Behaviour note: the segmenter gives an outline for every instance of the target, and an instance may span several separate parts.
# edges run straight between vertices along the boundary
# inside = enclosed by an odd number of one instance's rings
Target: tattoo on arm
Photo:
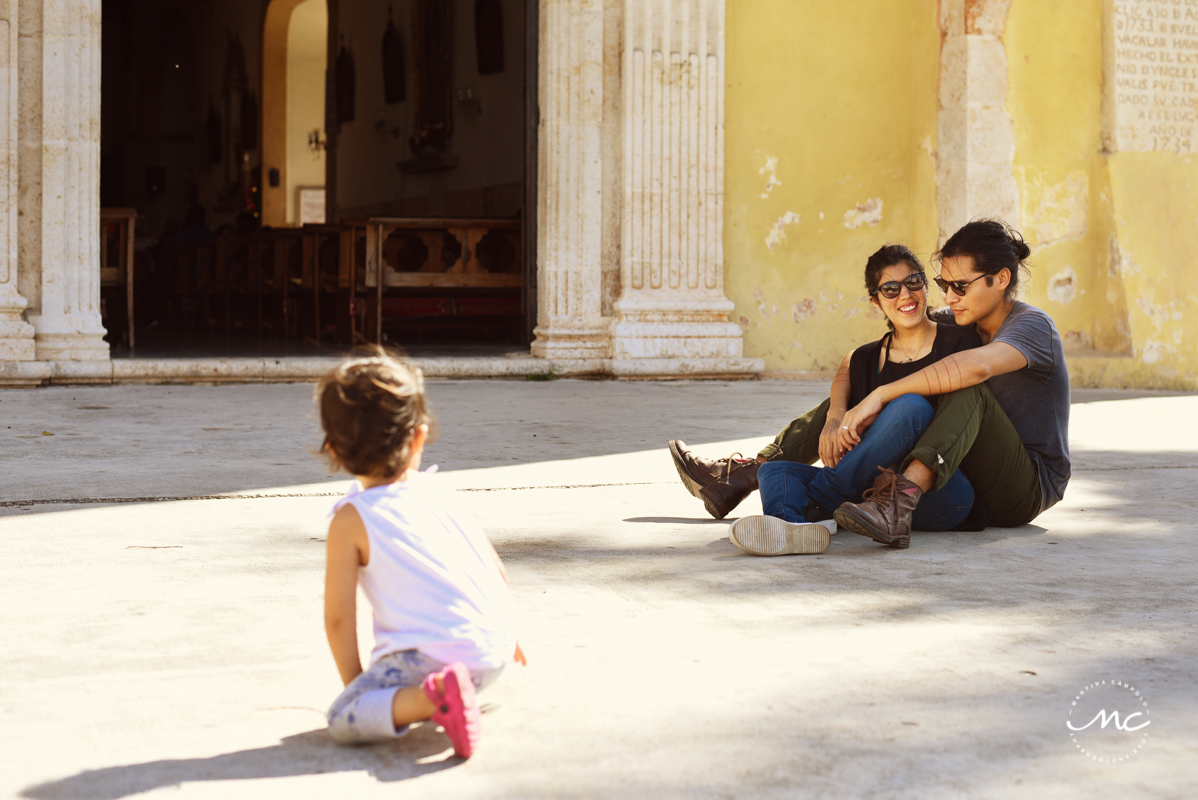
[[[950,355],[948,359],[957,370],[957,385],[955,390],[963,387],[964,383],[963,372],[954,355]]]

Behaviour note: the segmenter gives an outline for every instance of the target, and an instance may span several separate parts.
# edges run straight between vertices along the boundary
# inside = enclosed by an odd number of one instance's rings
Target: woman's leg
[[[863,436],[861,442],[842,458],[835,467],[821,470],[807,487],[808,498],[828,519],[842,503],[854,501],[864,490],[872,485],[880,467],[892,468],[912,449],[932,420],[935,412],[930,403],[925,398],[914,395],[903,395],[886,406]]]
[[[763,513],[793,523],[806,522],[806,510],[808,505],[807,486],[821,469],[805,464],[781,460],[762,464],[758,471],[758,475]]]
[[[975,495],[974,488],[962,471],[958,470],[940,490],[923,494],[914,513],[912,529],[924,531],[940,531],[953,530],[968,517],[974,503]]]
[[[818,447],[820,435],[826,422],[831,400],[826,398],[821,404],[791,422],[776,436],[774,441],[764,447],[758,454],[759,460],[770,461],[788,461],[806,464],[812,464],[819,459]]]

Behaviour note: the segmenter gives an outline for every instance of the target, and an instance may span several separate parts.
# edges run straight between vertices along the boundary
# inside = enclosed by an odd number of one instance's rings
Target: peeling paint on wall
[[[1047,294],[1050,301],[1061,304],[1068,305],[1075,299],[1078,293],[1077,285],[1078,281],[1077,275],[1071,266],[1067,267],[1053,275],[1048,284]]]
[[[857,229],[868,223],[871,227],[877,225],[882,219],[882,212],[883,202],[881,197],[866,200],[844,214],[844,227],[852,229]]]
[[[1089,180],[1087,174],[1081,171],[1072,171],[1063,183],[1046,183],[1042,177],[1029,177],[1024,170],[1020,170],[1022,187],[1022,215],[1025,228],[1034,232],[1038,248],[1049,246],[1065,240],[1076,240],[1084,237],[1087,229],[1089,189]]]
[[[789,211],[775,221],[765,239],[766,247],[772,252],[780,244],[786,241],[785,226],[799,224],[801,220],[799,214]]]
[[[799,323],[805,321],[808,317],[816,312],[816,306],[814,300],[810,298],[806,298],[800,303],[793,304],[792,311],[792,315],[794,322]]]
[[[782,183],[776,178],[777,161],[777,157],[773,156],[767,156],[765,165],[758,170],[759,174],[768,174],[767,180],[763,192],[758,196],[762,199],[768,198],[771,191]]]
[[[1092,345],[1092,340],[1084,331],[1074,330],[1068,330],[1062,338],[1064,347],[1068,350],[1084,348],[1090,348]]]

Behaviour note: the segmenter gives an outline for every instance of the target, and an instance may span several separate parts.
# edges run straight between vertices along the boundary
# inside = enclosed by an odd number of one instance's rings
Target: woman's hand
[[[846,452],[861,442],[861,437],[874,421],[885,405],[876,390],[868,395],[855,407],[847,412],[842,419],[839,431],[839,443],[842,449]]]
[[[834,416],[830,414],[820,435],[818,450],[821,461],[825,467],[834,467],[843,456],[844,452],[839,442],[840,427],[842,423],[841,415]]]

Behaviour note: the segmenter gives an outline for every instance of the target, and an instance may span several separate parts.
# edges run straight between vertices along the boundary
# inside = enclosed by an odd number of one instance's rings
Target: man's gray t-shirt
[[[1071,475],[1068,433],[1070,402],[1069,378],[1060,336],[1049,315],[1037,308],[1022,302],[1016,304],[991,341],[1006,343],[1018,350],[1027,360],[1027,368],[989,378],[987,383],[1018,433],[1037,470],[1042,497],[1041,513],[1061,500]]]

